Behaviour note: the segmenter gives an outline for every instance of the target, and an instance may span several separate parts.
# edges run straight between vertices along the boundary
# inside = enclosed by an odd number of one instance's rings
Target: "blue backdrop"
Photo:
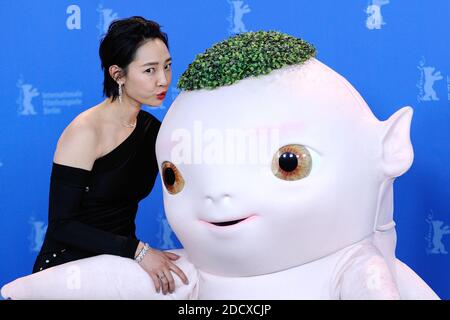
[[[162,107],[150,111],[161,120],[178,92],[175,85],[181,73],[198,53],[233,34],[244,31],[277,30],[305,39],[316,46],[319,59],[347,78],[359,91],[380,120],[384,120],[405,104],[415,109],[411,133],[415,154],[414,163],[410,170],[395,182],[395,216],[398,234],[397,255],[415,270],[443,298],[450,299],[450,205],[450,104],[450,49],[449,42],[450,0],[421,1],[417,0],[279,0],[211,0],[167,1],[61,0],[0,0],[0,19],[2,23],[0,59],[0,228],[0,285],[31,272],[33,262],[42,242],[47,220],[49,178],[54,149],[60,133],[76,115],[102,100],[102,76],[98,54],[99,39],[113,19],[139,15],[158,21],[168,33],[173,60],[174,80]],[[167,224],[162,203],[161,185],[159,179],[151,195],[140,204],[137,222],[137,235],[156,247],[163,249],[181,246]]]

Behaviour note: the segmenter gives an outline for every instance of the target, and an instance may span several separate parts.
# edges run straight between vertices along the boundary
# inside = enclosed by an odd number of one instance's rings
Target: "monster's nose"
[[[218,192],[206,192],[205,197],[206,202],[209,203],[222,203],[220,202],[226,203],[230,201],[232,197],[230,193]]]

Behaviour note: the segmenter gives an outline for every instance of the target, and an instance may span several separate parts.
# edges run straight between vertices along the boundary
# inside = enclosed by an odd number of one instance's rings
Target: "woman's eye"
[[[161,169],[164,184],[167,190],[170,194],[176,194],[180,192],[183,188],[185,183],[183,178],[181,174],[177,168],[174,164],[168,161],[164,161],[162,165],[162,171]]]
[[[150,69],[146,69],[145,72],[148,73],[154,73],[155,69],[156,68],[148,68]]]
[[[311,155],[307,148],[301,145],[296,144],[292,144],[281,147],[275,154],[272,161],[272,171],[274,175],[280,179],[290,181],[298,180],[306,177],[310,174],[312,167],[312,160]]]
[[[173,64],[169,63],[171,64],[167,64],[165,67],[166,70],[170,70],[171,69],[171,65]]]

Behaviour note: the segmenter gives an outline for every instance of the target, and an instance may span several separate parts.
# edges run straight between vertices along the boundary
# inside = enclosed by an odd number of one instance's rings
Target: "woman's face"
[[[152,106],[158,106],[162,103],[172,79],[171,60],[170,54],[164,42],[159,39],[152,39],[140,46],[136,53],[135,59],[129,64],[127,74],[124,78],[124,83],[123,92],[126,97],[139,103]]]

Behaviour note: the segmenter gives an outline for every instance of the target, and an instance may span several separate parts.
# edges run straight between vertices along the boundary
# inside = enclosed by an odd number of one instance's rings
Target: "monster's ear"
[[[386,176],[391,177],[398,177],[407,171],[410,167],[413,161],[414,154],[410,139],[410,130],[413,111],[412,107],[403,107],[403,108],[394,113],[389,119],[383,122],[384,130],[383,128],[382,150],[383,154],[382,161],[382,167]]]

